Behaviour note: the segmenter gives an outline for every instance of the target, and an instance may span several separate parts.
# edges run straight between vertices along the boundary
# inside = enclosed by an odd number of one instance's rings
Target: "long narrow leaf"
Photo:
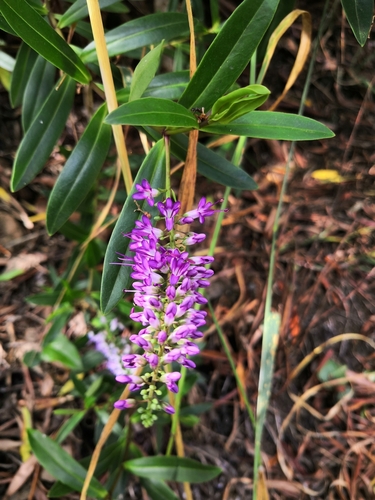
[[[39,112],[42,107],[44,102],[50,93],[53,87],[55,78],[56,69],[54,66],[41,56],[38,56],[30,75],[25,89],[22,113],[22,124],[25,133],[28,130],[33,120]]]
[[[147,15],[137,19],[128,22],[114,29],[107,32],[105,37],[108,51],[110,57],[125,53],[141,47],[160,43],[163,39],[167,41],[187,36],[189,32],[187,16],[181,13],[166,12]],[[83,61],[87,63],[96,61],[97,57],[94,42],[91,42],[84,50],[82,54]]]
[[[30,48],[26,43],[22,43],[17,54],[16,63],[12,75],[10,93],[10,99],[12,107],[18,106],[22,103],[24,92],[37,56],[37,53]],[[1,22],[0,25],[0,30],[1,29]]]
[[[66,77],[63,82],[57,90],[53,89],[22,141],[17,152],[13,168],[11,183],[11,187],[13,191],[19,190],[33,180],[43,167],[64,127],[72,105],[75,92],[75,82],[70,77]]]
[[[145,457],[128,460],[124,465],[125,469],[140,477],[156,480],[161,480],[181,482],[199,483],[209,481],[221,473],[221,469],[215,466],[203,464],[194,460],[187,458],[167,456],[158,456],[154,457]]]
[[[71,48],[35,10],[24,0],[1,0],[0,5],[0,11],[11,27],[22,39],[26,43],[46,59],[77,81],[83,84],[87,84],[91,80],[91,76],[79,57]]]
[[[88,16],[87,0],[76,0],[64,13],[59,21],[58,26],[59,28],[63,28],[71,25],[84,18]],[[119,3],[119,0],[100,0],[99,3],[101,10],[114,4]]]
[[[109,150],[111,138],[111,127],[103,122],[107,112],[106,106],[102,105],[92,118],[80,140],[72,152],[51,193],[47,208],[47,227],[49,234],[53,234],[67,221],[70,216],[78,207],[90,190],[97,177]]]
[[[232,122],[224,125],[218,124],[214,124],[206,126],[202,130],[215,134],[223,135],[228,134],[251,137],[254,138],[301,141],[302,140],[313,140],[333,137],[334,133],[327,127],[323,124],[310,118],[294,114],[278,112],[262,111],[254,111],[238,118]]]
[[[148,87],[144,92],[143,97],[149,97],[162,98],[172,100],[178,99],[181,96],[189,81],[189,71],[180,71],[173,73],[169,73],[158,75],[151,81]],[[123,104],[127,103],[129,99],[130,89],[128,88],[124,88],[116,93],[119,104]]]
[[[141,484],[145,489],[152,500],[178,500],[178,497],[174,493],[163,481],[141,478]]]
[[[169,100],[149,97],[135,100],[121,106],[107,116],[106,123],[113,124],[118,124],[140,126],[171,127],[198,128],[198,124],[194,115],[179,104]]]
[[[126,254],[129,246],[130,240],[122,235],[129,232],[133,229],[135,222],[141,215],[137,210],[131,195],[136,191],[134,186],[125,203],[110,239],[105,256],[101,290],[101,307],[104,313],[109,312],[119,301],[123,295],[123,290],[128,287],[129,278],[131,270],[129,266],[116,265],[118,262],[117,253]],[[147,179],[154,188],[165,188],[165,151],[163,139],[158,141],[150,151],[143,162],[135,180],[133,184],[140,183],[143,179]],[[150,207],[144,202],[139,204],[141,209],[145,209],[152,214],[156,214],[156,207]]]
[[[154,77],[160,63],[160,58],[162,53],[163,45],[163,41],[160,44],[145,55],[141,60],[135,69],[133,74],[131,86],[130,91],[129,101],[132,101],[141,98],[144,92]]]
[[[203,107],[208,111],[215,102],[219,98],[226,92],[237,79],[243,71],[262,38],[275,13],[279,0],[244,0],[237,8],[226,22],[206,52],[195,73],[179,102],[187,108]]]
[[[59,480],[64,484],[69,486],[74,490],[80,492],[82,489],[87,470],[81,465],[58,444],[48,437],[37,430],[28,429],[28,437],[32,450],[40,464],[55,478]],[[88,495],[96,499],[106,498],[108,492],[102,486],[97,479],[93,478],[88,491]]]
[[[0,29],[15,36],[17,36],[17,35],[7,22],[4,17],[0,11]]]
[[[367,41],[373,18],[374,0],[341,0],[346,16],[354,34],[358,42],[363,47]]]

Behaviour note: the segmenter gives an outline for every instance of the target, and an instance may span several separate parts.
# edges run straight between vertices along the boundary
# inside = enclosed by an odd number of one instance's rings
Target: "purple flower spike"
[[[134,322],[140,324],[139,331],[131,334],[129,340],[136,345],[132,352],[126,351],[122,355],[124,370],[130,370],[148,365],[148,369],[142,377],[119,372],[115,373],[117,382],[128,384],[131,391],[141,390],[139,397],[146,404],[140,411],[140,418],[144,426],[151,426],[155,419],[153,412],[162,409],[172,415],[175,411],[173,407],[159,400],[161,384],[165,384],[168,390],[176,394],[179,390],[177,383],[181,376],[180,372],[171,372],[166,366],[176,362],[185,367],[195,368],[195,363],[188,358],[199,353],[199,349],[195,342],[203,337],[203,333],[198,329],[206,323],[206,312],[197,310],[197,306],[205,304],[207,300],[199,290],[208,286],[213,271],[204,267],[213,261],[213,257],[205,256],[191,257],[187,249],[188,245],[199,244],[205,239],[206,234],[191,232],[186,234],[175,230],[175,223],[187,224],[198,218],[202,224],[207,217],[221,211],[214,208],[215,203],[208,202],[203,197],[199,202],[197,208],[188,212],[177,222],[181,204],[170,197],[156,204],[160,214],[155,220],[165,220],[165,230],[155,227],[150,215],[143,214],[130,232],[123,235],[130,240],[127,255],[119,254],[119,265],[130,266],[131,270],[130,275],[133,279],[132,290],[125,291],[134,293],[133,308],[129,315]],[[136,200],[146,200],[149,205],[155,205],[154,199],[161,191],[152,188],[146,179],[136,186],[136,193],[132,196]],[[128,400],[121,400],[115,403],[115,408],[124,409],[130,406]],[[102,341],[98,337],[97,344]]]
[[[134,193],[132,197],[136,200],[143,200],[143,199],[147,200],[148,204],[151,206],[155,205],[154,204],[154,198],[159,195],[159,190],[157,189],[151,188],[150,184],[149,183],[146,179],[142,179],[141,184],[136,184],[136,188],[138,192]]]

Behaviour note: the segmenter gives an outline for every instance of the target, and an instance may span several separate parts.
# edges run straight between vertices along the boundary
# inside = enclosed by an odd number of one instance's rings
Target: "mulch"
[[[375,184],[373,59],[375,41],[371,38],[363,49],[359,47],[338,9],[321,42],[305,113],[329,126],[336,134],[331,140],[298,143],[291,168],[280,225],[276,270],[273,288],[273,309],[281,314],[280,340],[276,358],[273,389],[263,442],[264,471],[271,499],[374,499],[375,453],[373,435],[375,430],[374,383],[375,358],[374,251],[375,236],[374,205]],[[0,286],[0,495],[4,495],[11,480],[22,464],[19,449],[23,429],[22,408],[29,409],[35,425],[49,435],[61,423],[52,414],[54,406],[71,403],[57,398],[58,390],[67,378],[65,371],[44,363],[43,368],[28,369],[21,363],[24,353],[38,345],[46,331],[45,320],[52,308],[30,305],[24,299],[49,283],[49,267],[63,270],[74,245],[58,235],[48,239],[42,220],[27,228],[31,216],[45,210],[45,193],[60,169],[63,159],[57,149],[44,172],[28,187],[13,196],[14,202],[0,197],[0,265],[3,271],[22,265],[25,273]],[[215,263],[215,273],[209,293],[253,407],[256,403],[263,319],[273,224],[290,144],[252,139],[245,150],[243,165],[259,185],[258,191],[231,193],[229,212],[224,221]],[[186,398],[190,404],[210,402],[214,405],[194,427],[183,429],[187,456],[222,467],[224,473],[214,482],[192,487],[195,499],[243,499],[251,497],[254,434],[237,391],[233,376],[213,326],[206,333],[199,369],[199,381]],[[1,89],[0,152],[0,185],[8,191],[11,161],[20,138],[19,116],[9,105],[6,92]],[[277,96],[286,80],[297,45],[299,30],[294,27],[276,52],[273,71],[264,82]],[[31,485],[37,500],[46,498],[46,479],[33,464],[28,481],[21,481],[11,499],[29,499]],[[297,113],[304,80],[302,74],[278,110]],[[68,443],[78,460],[81,456],[85,435],[92,435],[90,423],[83,421],[78,434]],[[200,177],[197,187],[197,195],[222,196],[222,187]],[[153,453],[152,431],[135,430],[135,438],[145,453]],[[321,1],[312,7],[301,1],[312,12],[315,33],[318,27]],[[136,485],[126,493],[125,498],[142,498]],[[313,174],[318,170],[335,171],[325,179]],[[208,223],[207,230],[211,234],[213,226]]]

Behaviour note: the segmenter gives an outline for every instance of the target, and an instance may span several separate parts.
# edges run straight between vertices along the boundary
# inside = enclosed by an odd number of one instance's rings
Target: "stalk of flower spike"
[[[158,220],[164,220],[165,230],[154,227],[148,216],[144,215],[137,221],[133,230],[125,236],[131,239],[129,249],[134,253],[132,257],[120,255],[120,264],[131,266],[132,270],[130,275],[133,279],[134,307],[130,315],[132,320],[141,324],[143,328],[138,333],[131,336],[130,340],[142,350],[141,354],[127,355],[123,357],[124,368],[134,369],[142,365],[149,368],[141,377],[120,374],[115,380],[122,383],[130,383],[131,391],[139,390],[145,405],[138,409],[143,425],[150,426],[156,419],[155,411],[163,409],[170,414],[174,412],[173,407],[161,400],[163,383],[170,392],[178,393],[177,383],[181,376],[178,371],[172,371],[166,367],[174,362],[189,368],[195,368],[195,364],[189,357],[197,354],[200,350],[194,342],[204,335],[197,329],[205,324],[206,313],[195,309],[195,304],[204,304],[208,302],[198,290],[209,285],[208,279],[213,275],[213,271],[203,266],[215,260],[211,257],[190,257],[187,246],[204,241],[205,235],[194,233],[183,234],[176,229],[176,225],[189,223],[198,218],[202,224],[206,217],[212,215],[220,210],[212,209],[213,203],[206,202],[205,197],[200,201],[197,209],[188,212],[179,218],[180,203],[169,198],[155,204],[159,212]],[[155,205],[154,197],[160,193],[152,189],[148,181],[144,180],[136,185],[137,193],[133,194],[133,199],[146,199],[150,206]],[[115,407],[121,409],[132,407],[135,400],[123,400],[115,403]]]

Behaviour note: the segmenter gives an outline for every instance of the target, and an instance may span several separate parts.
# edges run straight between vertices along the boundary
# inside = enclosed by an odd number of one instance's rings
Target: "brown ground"
[[[305,114],[326,123],[336,134],[335,139],[298,144],[290,175],[279,235],[273,307],[281,314],[282,324],[275,369],[273,392],[263,443],[263,461],[271,499],[374,499],[375,453],[373,435],[375,431],[374,384],[371,373],[375,371],[374,234],[375,155],[373,146],[375,133],[373,77],[374,39],[361,50],[338,9],[321,42]],[[0,285],[0,496],[4,494],[10,481],[21,465],[19,450],[22,428],[21,407],[28,407],[38,428],[49,434],[56,429],[57,422],[51,411],[64,374],[49,365],[30,370],[20,363],[24,352],[38,345],[46,330],[44,319],[52,309],[28,305],[24,298],[49,283],[48,267],[63,268],[73,245],[60,236],[47,238],[42,220],[31,226],[29,217],[45,209],[44,193],[50,186],[63,159],[56,153],[44,173],[30,186],[7,200],[0,196],[0,266],[8,270],[22,266],[24,274]],[[253,406],[256,402],[261,342],[261,333],[272,228],[289,145],[276,142],[251,140],[243,163],[259,184],[259,191],[233,194],[230,199],[230,211],[225,220],[210,293]],[[200,424],[183,432],[187,455],[206,463],[215,463],[224,469],[218,481],[192,488],[196,499],[251,499],[253,451],[253,432],[238,397],[233,377],[214,330],[210,329],[200,368],[203,380],[189,394],[189,403],[214,402],[213,409],[202,416]],[[9,107],[5,90],[0,90],[1,136],[0,185],[8,191],[12,155],[20,138],[19,115]],[[299,34],[295,28],[277,52],[272,73],[265,82],[277,96],[286,80]],[[38,500],[46,499],[43,478],[39,482],[39,470],[32,464],[29,478],[11,498],[26,500],[31,488]],[[301,76],[278,110],[297,112],[304,80]],[[84,422],[70,445],[78,459],[82,450],[81,441],[91,435],[91,422]],[[341,177],[323,183],[311,174],[318,169],[336,169]],[[199,178],[198,194],[221,195],[221,187]],[[146,453],[152,453],[148,432],[135,437]],[[321,8],[318,1],[312,12],[316,32]],[[141,498],[137,488],[125,498]],[[342,367],[339,375],[332,374],[331,366]],[[310,357],[312,351],[325,342],[325,346]],[[297,373],[296,368],[304,359],[305,363]]]

